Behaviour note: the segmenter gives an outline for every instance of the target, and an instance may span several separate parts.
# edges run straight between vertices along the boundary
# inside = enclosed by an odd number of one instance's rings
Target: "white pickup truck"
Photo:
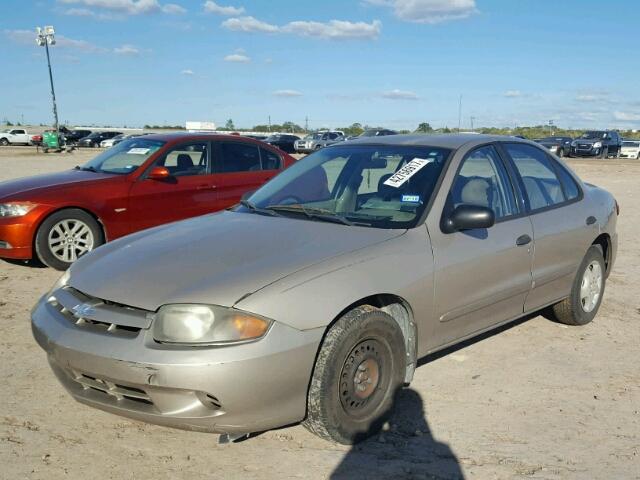
[[[12,144],[22,144],[29,145],[31,137],[26,130],[19,128],[15,128],[13,129],[8,129],[0,132],[0,146],[6,146]]]

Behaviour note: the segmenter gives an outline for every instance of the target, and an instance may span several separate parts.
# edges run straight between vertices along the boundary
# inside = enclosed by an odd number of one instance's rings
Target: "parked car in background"
[[[399,133],[395,131],[388,129],[370,129],[366,130],[357,137],[356,138],[379,137],[383,136],[396,135]]]
[[[620,157],[623,158],[629,158],[640,159],[640,140],[623,140],[621,148],[621,152]]]
[[[74,129],[64,134],[65,138],[67,144],[74,145],[80,140],[90,135],[92,132],[91,130],[81,129]]]
[[[310,431],[330,441],[352,444],[380,431],[391,412],[397,391],[409,384],[422,357],[545,308],[556,321],[575,326],[590,323],[598,311],[617,252],[617,204],[610,192],[582,182],[566,165],[538,144],[507,137],[479,135],[423,135],[371,138],[329,146],[296,163],[231,210],[141,232],[105,246],[79,260],[32,309],[32,331],[61,384],[78,402],[141,421],[203,432],[218,432],[232,438],[300,422]]]
[[[126,140],[100,154],[81,167],[58,173],[26,178],[0,183],[0,258],[25,259],[37,258],[50,267],[64,270],[79,257],[107,241],[150,227],[227,208],[237,203],[245,192],[255,189],[296,160],[268,145],[249,139],[224,135],[170,134],[155,134]]]
[[[618,157],[620,154],[622,143],[622,139],[616,131],[610,130],[602,131],[588,131],[572,142],[571,145],[570,156],[581,157],[592,157],[607,158],[611,156]]]
[[[14,128],[10,129],[7,129],[1,132],[0,133],[0,146],[15,145],[29,145],[31,141],[31,135],[27,133],[26,129],[20,128]]]
[[[268,135],[250,134],[248,135],[244,135],[248,138],[251,138],[257,140],[264,141],[267,137],[268,139]]]
[[[115,136],[101,141],[100,143],[100,147],[103,148],[109,148],[113,146],[115,141],[118,140],[122,140],[126,138],[130,138],[132,136],[125,134],[121,133],[121,134]]]
[[[268,137],[263,141],[274,146],[285,152],[290,153],[296,153],[295,142],[301,139],[297,135],[284,134],[275,134]]]
[[[121,136],[114,137],[113,141],[112,146],[116,145],[121,142],[127,139],[131,138],[135,138],[143,136],[153,134],[151,133],[135,133],[137,134],[132,134]]]
[[[308,135],[302,139],[296,140],[294,143],[295,149],[297,153],[309,153],[335,143],[346,140],[343,132],[339,131],[321,131]]]
[[[543,146],[553,153],[560,157],[568,156],[571,150],[571,144],[574,138],[562,136],[552,136],[534,140]]]
[[[95,148],[99,147],[101,142],[105,140],[110,139],[117,136],[122,134],[122,132],[106,131],[101,132],[94,132],[76,142],[77,145],[81,147],[90,147]]]

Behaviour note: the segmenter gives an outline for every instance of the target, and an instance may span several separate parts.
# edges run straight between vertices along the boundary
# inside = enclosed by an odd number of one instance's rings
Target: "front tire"
[[[6,138],[2,138],[1,140],[0,138],[0,146],[5,146],[9,145],[9,143],[7,139]]]
[[[302,424],[311,432],[327,440],[345,444],[354,444],[380,431],[391,412],[395,394],[403,383],[406,366],[404,337],[398,325],[392,317],[377,308],[366,305],[354,309],[343,316],[329,329],[319,352],[308,393],[307,406],[307,417]]]
[[[602,251],[599,246],[592,245],[587,252],[579,268],[569,297],[551,307],[552,319],[568,325],[585,325],[591,322],[597,313],[603,298],[605,287],[605,264]]]
[[[608,147],[602,147],[602,150],[600,155],[599,158],[603,159],[607,159],[608,157],[609,152],[608,151]]]
[[[67,209],[56,212],[48,217],[39,228],[36,235],[35,246],[38,258],[46,265],[57,270],[66,270],[75,261],[83,255],[91,251],[104,243],[104,237],[101,227],[93,217],[85,211],[77,209]]]

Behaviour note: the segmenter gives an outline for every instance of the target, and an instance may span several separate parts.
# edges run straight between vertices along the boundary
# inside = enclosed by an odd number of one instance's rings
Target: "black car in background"
[[[397,135],[398,132],[389,129],[379,128],[374,129],[368,129],[359,135],[353,136],[348,137],[348,140],[353,140],[359,138],[377,137],[382,136]]]
[[[91,130],[78,129],[74,129],[64,133],[65,140],[67,144],[75,144],[81,139],[86,137],[92,133]]]
[[[597,131],[587,131],[581,136],[571,143],[570,156],[581,157],[591,156],[592,157],[607,158],[611,156],[619,157],[621,151],[622,139],[616,131],[610,130]]]
[[[104,140],[109,139],[121,134],[123,132],[104,131],[106,132],[94,132],[83,138],[77,142],[77,145],[83,147],[91,147],[95,148],[100,146],[100,143]]]
[[[269,144],[274,146],[287,153],[296,153],[294,142],[300,139],[298,136],[285,134],[275,134],[266,138],[264,141]]]
[[[573,138],[564,136],[553,136],[551,137],[547,137],[540,139],[536,139],[535,141],[543,146],[553,153],[560,157],[568,156],[570,152],[571,148],[571,143],[573,142]]]

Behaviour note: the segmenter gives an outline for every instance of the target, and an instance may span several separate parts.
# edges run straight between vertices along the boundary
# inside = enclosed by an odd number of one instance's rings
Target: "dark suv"
[[[587,131],[582,135],[571,143],[570,156],[575,157],[595,156],[601,158],[607,158],[611,156],[618,158],[621,150],[622,140],[616,131],[609,130],[605,131]]]

